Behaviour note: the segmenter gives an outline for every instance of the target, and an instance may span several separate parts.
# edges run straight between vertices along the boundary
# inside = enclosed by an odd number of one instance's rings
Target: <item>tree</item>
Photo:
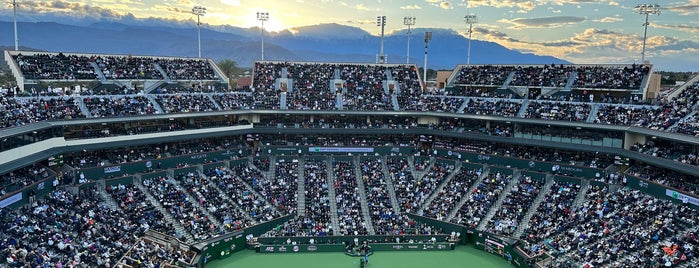
[[[226,77],[228,77],[232,85],[234,82],[234,80],[236,80],[238,75],[241,73],[241,69],[240,69],[235,61],[230,59],[222,59],[218,64],[219,67],[222,71]]]

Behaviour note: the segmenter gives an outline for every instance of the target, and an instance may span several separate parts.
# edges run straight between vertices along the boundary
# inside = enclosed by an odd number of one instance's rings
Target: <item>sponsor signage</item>
[[[109,167],[106,167],[104,168],[104,172],[105,174],[119,172],[121,171],[121,166],[113,166]]]
[[[374,148],[370,147],[309,147],[308,149],[310,153],[372,153],[374,152]]]
[[[0,208],[3,208],[13,204],[21,200],[22,200],[22,192],[18,192],[18,193],[2,200],[0,200]]]
[[[688,203],[697,206],[699,206],[699,198],[698,198],[681,193],[673,190],[667,189],[666,190],[666,195],[674,199],[682,201],[684,203]]]

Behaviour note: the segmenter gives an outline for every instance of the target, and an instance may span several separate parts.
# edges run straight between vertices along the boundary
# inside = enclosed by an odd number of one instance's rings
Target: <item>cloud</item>
[[[663,9],[673,12],[677,13],[684,16],[699,14],[699,0],[690,0],[685,3],[671,5]]]
[[[619,17],[603,17],[605,18],[594,20],[592,21],[596,22],[607,23],[619,22],[624,21],[624,19]]]
[[[369,11],[370,9],[363,4],[358,4],[353,7],[353,8],[357,10],[364,11]]]
[[[667,29],[693,33],[699,33],[699,26],[692,26],[684,24],[677,25],[659,24],[651,24],[650,26],[654,28]]]
[[[416,10],[423,9],[418,5],[408,5],[406,6],[401,6],[400,9],[407,10]]]
[[[564,26],[564,25],[584,22],[587,19],[583,17],[567,16],[554,16],[550,17],[530,18],[519,18],[510,20],[506,19],[499,20],[499,22],[512,24],[514,28],[548,28]]]
[[[431,5],[442,8],[443,9],[453,9],[453,6],[451,2],[446,0],[426,0],[424,1],[428,3]]]

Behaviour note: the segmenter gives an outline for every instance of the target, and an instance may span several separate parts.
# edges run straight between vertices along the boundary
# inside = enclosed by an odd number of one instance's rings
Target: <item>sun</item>
[[[273,12],[259,11],[267,13],[267,20],[264,21],[264,27],[265,31],[272,32],[276,32],[281,31],[288,28],[284,23],[279,15],[275,16]],[[257,12],[251,12],[250,15],[246,15],[244,22],[244,27],[250,28],[254,27],[258,27],[258,28],[262,26],[262,21],[258,19],[258,15]]]

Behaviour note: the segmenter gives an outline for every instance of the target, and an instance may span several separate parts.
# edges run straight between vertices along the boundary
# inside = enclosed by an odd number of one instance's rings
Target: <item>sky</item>
[[[404,30],[403,18],[407,16],[415,17],[415,28],[449,28],[468,37],[468,26],[463,19],[466,14],[475,14],[479,21],[473,25],[472,38],[476,40],[491,41],[522,52],[554,56],[577,64],[594,63],[618,63],[641,62],[645,16],[634,12],[634,7],[640,4],[653,4],[657,2],[612,0],[438,0],[209,0],[35,0],[18,0],[20,21],[43,21],[49,17],[58,21],[85,18],[106,20],[156,18],[193,22],[197,19],[191,12],[193,5],[204,6],[208,12],[201,18],[203,24],[245,27],[261,27],[256,17],[257,12],[268,12],[269,18],[263,26],[270,32],[323,23],[336,23],[360,27],[371,34],[380,35],[380,28],[376,24],[376,16],[386,16],[386,32]],[[661,8],[661,15],[650,15],[647,38],[646,57],[653,64],[663,65],[674,64],[673,70],[699,71],[699,0],[657,1]],[[4,19],[11,14],[11,0],[5,0],[6,8],[0,12]]]

